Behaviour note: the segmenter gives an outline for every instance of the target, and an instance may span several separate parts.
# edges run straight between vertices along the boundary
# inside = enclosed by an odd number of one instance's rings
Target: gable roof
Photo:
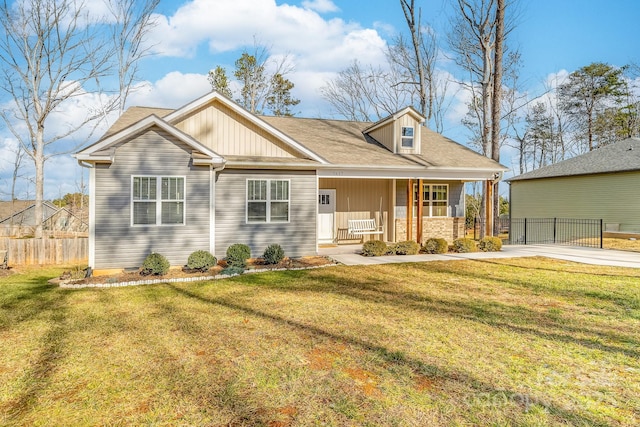
[[[201,155],[194,156],[194,163],[206,164],[224,164],[225,159],[213,151],[190,136],[176,128],[154,114],[151,114],[142,119],[122,128],[121,130],[111,133],[107,136],[94,144],[82,150],[74,155],[79,161],[94,161],[112,163],[114,154],[112,147],[132,136],[141,133],[155,125],[192,148],[196,152]]]
[[[28,215],[28,212],[35,209],[35,201],[31,200],[23,201],[16,200],[14,203],[14,210],[5,217],[0,217],[0,225],[11,221],[11,219],[21,216]],[[43,201],[43,221],[46,221],[57,212],[61,209],[65,208],[59,208],[51,203],[47,201]],[[6,202],[1,202],[9,205],[8,209],[11,210],[11,202],[10,201]],[[17,209],[18,205],[21,208]]]
[[[0,201],[0,222],[4,222],[3,221],[35,204],[35,200],[15,200],[13,201]]]
[[[605,146],[589,152],[524,174],[507,179],[508,182],[524,180],[597,174],[640,170],[640,139],[636,138],[629,138],[624,140]]]
[[[232,101],[216,92],[212,92],[176,110],[138,107],[129,108],[97,143],[77,153],[76,157],[81,160],[89,156],[95,161],[102,155],[112,155],[107,148],[136,134],[145,123],[158,124],[180,136],[192,146],[199,146],[198,151],[205,151],[202,144],[175,128],[185,117],[217,101],[277,138],[297,152],[303,154],[303,158],[260,157],[211,153],[226,161],[227,167],[265,167],[314,169],[335,168],[369,170],[400,170],[423,173],[427,171],[472,172],[469,177],[481,176],[506,171],[506,167],[448,138],[425,127],[421,129],[421,152],[417,154],[394,154],[367,133],[387,124],[408,113],[418,121],[425,120],[413,107],[408,107],[375,123],[324,119],[289,117],[259,116],[250,113]]]
[[[262,117],[268,122],[323,156],[332,166],[371,168],[400,167],[422,169],[426,168],[469,169],[483,169],[495,171],[506,171],[507,168],[440,134],[423,127],[421,134],[421,151],[420,155],[394,154],[381,144],[364,133],[367,129],[371,129],[372,123],[364,122],[288,117]]]
[[[372,124],[363,130],[364,133],[369,133],[392,122],[396,120],[403,115],[408,114],[415,118],[419,123],[425,122],[426,118],[419,113],[414,107],[409,106],[376,122]]]
[[[137,122],[151,115],[155,115],[160,118],[164,118],[168,114],[174,111],[174,109],[161,108],[145,107],[134,106],[127,109],[106,132],[101,138],[101,140],[129,126],[133,125]]]
[[[166,115],[165,120],[171,124],[175,124],[179,121],[193,112],[214,101],[220,102],[232,110],[240,116],[276,137],[296,151],[322,164],[328,163],[327,161],[311,150],[290,137],[252,113],[237,104],[228,98],[215,91],[213,91]]]

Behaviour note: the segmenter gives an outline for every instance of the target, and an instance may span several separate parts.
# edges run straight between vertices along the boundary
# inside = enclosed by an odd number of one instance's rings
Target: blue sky
[[[142,87],[130,99],[130,104],[176,108],[209,91],[206,75],[209,69],[221,64],[230,70],[243,49],[251,49],[255,37],[270,48],[273,55],[288,55],[295,68],[290,78],[296,85],[293,94],[301,100],[299,116],[312,117],[335,117],[329,106],[319,95],[319,88],[357,58],[364,64],[371,63],[375,65],[384,61],[383,50],[389,40],[400,31],[405,31],[404,17],[398,0],[215,0],[163,1],[158,10],[159,24],[150,37],[157,54],[141,63]],[[545,82],[552,76],[563,75],[596,61],[618,66],[634,61],[640,63],[640,50],[637,46],[637,23],[640,19],[640,2],[632,0],[517,0],[519,14],[509,43],[520,50],[523,62],[521,80],[528,97],[535,97],[543,92]],[[70,155],[51,159],[46,170],[45,197],[54,198],[77,189],[80,171]],[[451,0],[417,0],[422,9],[423,23],[433,26],[443,44],[443,52],[446,56],[445,35],[448,27]],[[458,96],[450,107],[444,134],[462,143],[466,142],[467,133],[459,122],[464,110],[464,97]],[[10,170],[8,147],[15,143],[5,129],[0,128],[0,198],[5,198],[8,189]],[[455,79],[463,79],[464,75],[445,60],[439,65]],[[34,196],[26,179],[22,183],[22,197]],[[503,154],[503,163],[509,166],[511,159],[508,151]]]

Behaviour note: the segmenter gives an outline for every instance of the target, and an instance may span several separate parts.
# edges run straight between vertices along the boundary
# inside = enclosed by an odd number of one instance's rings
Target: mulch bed
[[[80,272],[65,271],[61,277],[50,280],[50,283],[69,288],[100,287],[107,287],[126,286],[156,283],[205,280],[228,277],[219,273],[226,267],[225,261],[220,261],[217,266],[204,272],[190,270],[186,267],[181,269],[174,268],[164,275],[159,276],[153,275],[143,275],[138,271],[128,272],[124,271],[119,274],[94,276],[87,278],[74,279],[73,276]],[[248,260],[246,273],[277,270],[291,270],[315,268],[333,265],[337,264],[328,257],[316,256],[296,258],[286,258],[278,264],[267,264],[261,258]]]

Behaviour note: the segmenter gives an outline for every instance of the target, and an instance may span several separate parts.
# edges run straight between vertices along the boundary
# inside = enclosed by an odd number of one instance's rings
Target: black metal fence
[[[580,246],[602,248],[603,226],[603,221],[599,219],[536,218],[499,218],[494,227],[497,234],[513,245],[542,244],[551,244],[571,246]],[[480,239],[484,219],[477,218],[474,222],[474,239]]]
[[[510,227],[510,219],[507,217],[499,217],[494,225],[494,229],[497,235],[503,237],[509,235]],[[482,231],[484,227],[484,218],[476,217],[473,221],[473,236],[474,240],[479,240],[482,235]]]
[[[602,248],[603,222],[601,219],[577,219],[555,218],[512,218],[511,223],[509,237],[509,243],[514,245],[521,244],[525,245],[530,244],[552,244],[572,246],[580,246]]]

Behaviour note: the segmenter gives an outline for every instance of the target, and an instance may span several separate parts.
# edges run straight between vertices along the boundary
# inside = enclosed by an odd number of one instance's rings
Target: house
[[[605,226],[605,231],[617,231],[640,232],[640,193],[638,189],[640,182],[640,138],[629,138],[552,165],[508,179],[510,186],[510,206],[512,218],[561,218],[584,219],[602,219]]]
[[[17,236],[32,235],[35,228],[35,201],[31,200],[16,200],[14,201],[4,201],[0,202],[0,228],[2,235],[11,236]],[[43,230],[53,232],[71,232],[80,233],[88,231],[88,224],[69,210],[65,208],[60,208],[44,200],[43,205]]]
[[[90,266],[97,271],[139,266],[147,255],[154,251],[164,254],[173,265],[183,265],[192,251],[205,248],[221,259],[231,243],[249,244],[253,255],[259,256],[268,244],[279,243],[288,256],[316,255],[319,245],[353,242],[374,238],[392,241],[441,237],[451,240],[464,234],[464,184],[469,181],[495,180],[506,168],[422,126],[425,119],[413,108],[406,108],[376,123],[367,123],[335,120],[255,116],[215,91],[175,110],[136,107],[128,109],[99,141],[75,154],[80,164],[90,168]],[[374,218],[378,234],[353,235],[349,233],[349,220]]]

